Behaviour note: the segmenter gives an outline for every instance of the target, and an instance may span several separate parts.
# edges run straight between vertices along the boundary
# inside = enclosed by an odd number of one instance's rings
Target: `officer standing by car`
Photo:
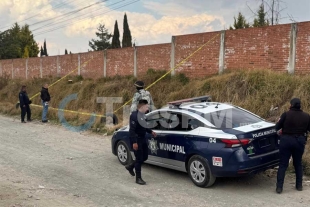
[[[130,113],[131,113],[137,110],[137,107],[139,100],[147,100],[147,101],[149,105],[149,110],[146,112],[150,112],[154,110],[154,103],[151,96],[150,92],[144,89],[144,82],[142,81],[136,81],[134,85],[136,86],[136,91],[133,97],[132,104],[130,109]]]
[[[310,129],[310,114],[306,113],[301,110],[301,102],[299,98],[295,98],[290,101],[290,110],[282,114],[279,120],[276,124],[276,131],[282,129],[282,134],[280,138],[280,162],[277,176],[276,193],[282,193],[285,175],[289,162],[291,155],[293,159],[293,164],[295,169],[296,179],[296,184],[295,186],[298,191],[302,191],[303,187],[302,185],[303,179],[302,158],[307,140],[307,134]]]
[[[27,121],[32,121],[31,118],[31,110],[29,105],[32,103],[28,96],[27,92],[26,91],[26,86],[22,86],[21,91],[19,93],[19,99],[21,111],[21,121],[22,123],[26,123],[24,119],[25,119],[25,115],[27,114]]]
[[[147,128],[146,118],[145,114],[148,110],[149,108],[147,100],[140,100],[138,103],[138,109],[131,114],[130,119],[130,130],[129,128],[130,143],[135,156],[135,161],[129,165],[126,166],[126,168],[132,176],[136,176],[136,183],[142,185],[146,184],[141,175],[141,166],[148,158],[148,149],[146,137],[145,138],[146,133],[150,133],[151,134],[155,137],[157,136],[155,132],[154,132],[150,129]],[[135,169],[135,174],[133,170],[133,169]]]

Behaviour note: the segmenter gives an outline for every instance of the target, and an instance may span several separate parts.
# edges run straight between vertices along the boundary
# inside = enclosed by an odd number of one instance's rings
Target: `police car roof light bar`
[[[208,96],[203,96],[191,98],[179,100],[174,101],[170,102],[167,103],[170,105],[172,105],[178,107],[182,104],[188,102],[211,102],[211,96],[206,95]]]

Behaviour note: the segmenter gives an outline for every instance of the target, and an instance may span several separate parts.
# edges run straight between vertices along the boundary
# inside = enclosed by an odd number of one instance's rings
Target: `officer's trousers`
[[[137,143],[138,145],[138,150],[133,150],[135,156],[135,160],[131,165],[130,167],[131,169],[135,168],[136,177],[139,178],[141,178],[141,167],[145,160],[146,161],[148,158],[148,147],[146,142],[145,141],[141,141]]]
[[[277,187],[279,188],[283,188],[285,173],[288,167],[290,158],[292,155],[293,160],[293,164],[295,169],[296,179],[296,187],[301,187],[302,185],[303,174],[302,163],[302,158],[304,151],[306,142],[306,138],[305,136],[283,135],[280,139],[280,162],[278,171],[277,176]]]
[[[31,118],[31,110],[29,105],[25,105],[25,107],[21,106],[20,105],[21,111],[21,121],[23,122],[25,118],[25,117],[27,113],[27,120],[30,120]]]

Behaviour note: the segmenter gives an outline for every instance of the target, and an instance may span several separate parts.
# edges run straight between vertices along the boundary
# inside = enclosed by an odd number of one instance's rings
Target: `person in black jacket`
[[[303,187],[302,185],[303,179],[302,158],[307,140],[308,131],[310,131],[310,114],[306,113],[301,110],[301,102],[299,98],[295,98],[290,101],[291,106],[290,110],[282,114],[279,120],[276,124],[276,130],[278,131],[282,129],[280,140],[280,162],[278,171],[277,175],[277,179],[276,192],[281,193],[283,189],[284,180],[286,171],[289,164],[289,160],[292,155],[293,160],[293,164],[295,169],[296,179],[296,184],[295,186],[297,190],[302,191]]]
[[[48,91],[48,84],[44,84],[41,91],[41,102],[43,107],[42,116],[42,121],[43,123],[48,122],[47,118],[48,108],[49,102],[51,98],[50,99],[50,95]]]
[[[149,106],[147,100],[140,100],[138,104],[138,109],[130,114],[130,126],[129,133],[131,146],[135,156],[135,161],[129,165],[126,166],[126,168],[132,176],[135,176],[133,169],[135,169],[136,175],[136,183],[142,185],[147,184],[143,180],[141,176],[141,166],[148,158],[148,148],[146,138],[145,136],[147,132],[148,133],[152,134],[155,138],[157,136],[155,132],[154,132],[150,129],[147,128],[146,119],[145,113],[149,110]]]
[[[25,119],[25,115],[27,114],[27,121],[32,121],[31,118],[31,110],[29,105],[31,104],[31,99],[30,101],[28,95],[26,91],[26,86],[22,86],[21,91],[19,93],[19,99],[21,111],[21,121],[22,123],[26,123],[24,119]]]

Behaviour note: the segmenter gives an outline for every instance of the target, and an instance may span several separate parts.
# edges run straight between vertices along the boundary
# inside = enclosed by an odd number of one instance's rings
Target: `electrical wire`
[[[45,25],[44,26],[46,26],[50,27],[50,26],[58,24],[69,21],[73,19],[76,19],[76,17],[72,17],[74,18],[67,19],[63,21],[50,23]],[[114,3],[110,5],[107,6],[112,6],[117,4],[123,1],[124,1],[126,0],[121,0],[121,1]],[[79,16],[79,18],[86,15],[90,16],[88,15],[93,15],[93,13],[91,14],[85,13],[87,14],[83,14]],[[42,25],[42,27],[37,28],[32,30],[32,32],[36,31],[44,27]],[[97,11],[102,9],[104,8],[100,8],[98,9],[94,10]]]
[[[33,34],[34,37],[37,36],[51,32],[65,27],[69,24],[74,23],[80,22],[81,21],[85,19],[87,19],[90,17],[86,17],[84,18],[78,20],[80,21],[74,21],[66,24],[59,27],[54,28],[50,28],[50,29],[39,32],[37,34]],[[124,4],[115,8],[113,8],[110,10],[106,11],[102,13],[96,14],[98,15],[93,16],[93,14],[92,14],[89,16],[97,17],[97,16],[105,14],[117,9],[122,8],[129,5],[133,4],[141,0],[135,0],[130,2],[129,2],[126,4]],[[11,43],[2,43],[4,44],[0,44],[0,46],[4,46],[9,44]],[[107,6],[109,6],[114,5],[118,3],[120,2],[115,3]],[[125,0],[121,0],[123,1]]]
[[[59,27],[52,28],[47,30],[42,31],[34,34],[34,36],[37,36],[51,32],[65,27],[69,24],[76,23],[81,21],[85,19],[87,19],[90,17],[85,17],[87,18],[83,18],[78,21],[71,22],[66,24]],[[94,17],[105,14],[117,9],[122,8],[126,6],[130,5],[139,1],[141,0],[136,0],[134,1],[133,1],[129,3],[123,5],[116,8],[111,9],[111,10],[101,13],[97,15],[93,16]]]
[[[58,4],[54,7],[46,9],[32,16],[22,20],[16,23],[20,23],[33,18],[41,15],[41,13],[47,11],[54,10],[58,8],[62,8],[61,7],[66,5],[75,1],[76,0],[71,0],[67,1],[67,0],[62,3]],[[11,24],[0,28],[1,29],[7,28],[11,26]],[[24,13],[28,13],[31,12],[31,9],[26,12]],[[48,3],[52,3],[50,2],[54,0],[49,0]],[[50,6],[50,4],[47,5]]]
[[[70,12],[60,15],[56,17],[51,18],[46,20],[44,20],[34,23],[28,26],[32,26],[35,25],[49,21],[54,20],[60,17],[64,17],[69,16],[73,14],[75,14],[79,12],[89,8],[93,6],[98,5],[107,1],[109,0],[102,0],[100,1],[99,1],[90,5],[86,6]]]

